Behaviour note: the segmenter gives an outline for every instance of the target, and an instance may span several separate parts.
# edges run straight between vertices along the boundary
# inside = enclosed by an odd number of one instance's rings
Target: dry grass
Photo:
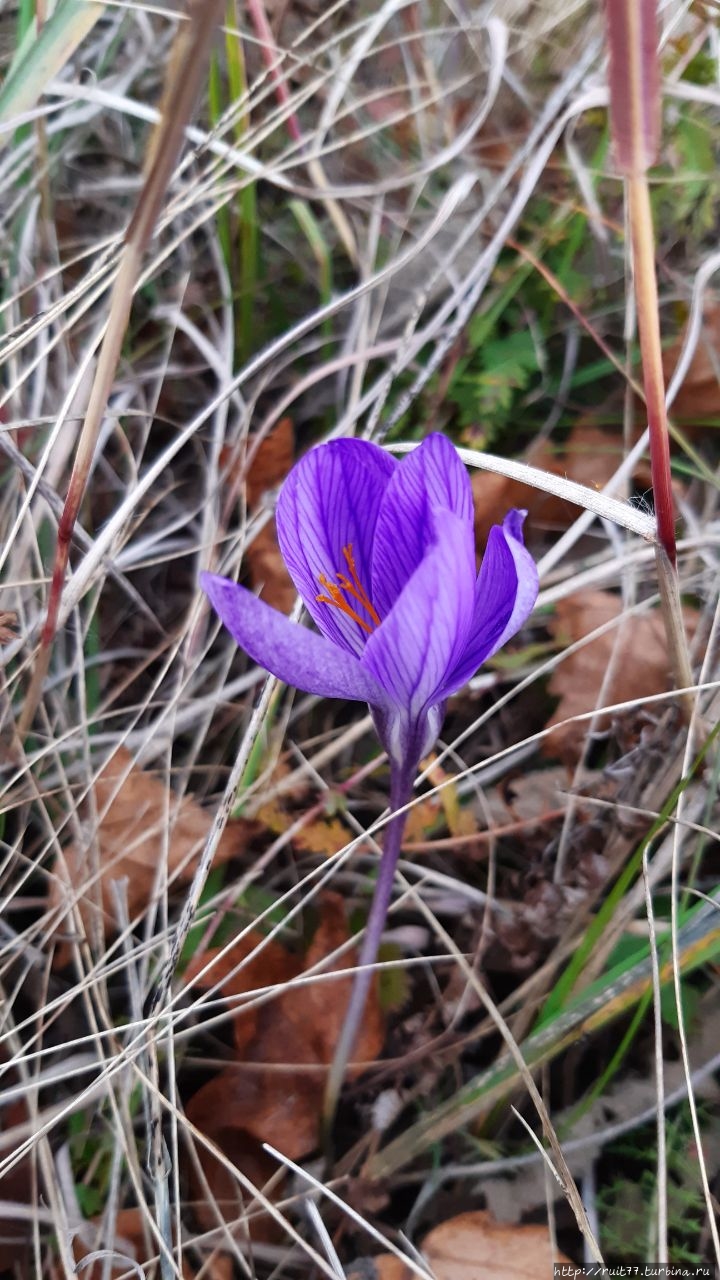
[[[2,806],[0,1229],[12,1274],[40,1276],[84,1275],[336,1277],[381,1248],[403,1258],[409,1274],[430,1274],[415,1246],[429,1227],[484,1202],[500,1212],[502,1178],[512,1169],[521,1211],[544,1218],[578,1259],[594,1235],[617,1256],[604,1190],[623,1180],[622,1158],[603,1155],[620,1136],[657,1123],[645,1257],[686,1247],[716,1257],[717,1161],[717,922],[718,494],[715,222],[697,211],[716,194],[714,172],[697,168],[698,206],[679,223],[658,195],[661,321],[675,364],[669,411],[705,391],[701,427],[682,412],[676,465],[681,593],[693,612],[694,719],[684,724],[666,681],[642,691],[622,680],[633,644],[656,600],[651,515],[637,499],[643,408],[632,394],[634,334],[619,189],[603,139],[602,31],[593,5],[390,3],[249,7],[216,45],[222,111],[200,93],[134,273],[123,275],[125,233],[142,194],[164,80],[184,18],[160,5],[107,4],[75,50],[58,53],[48,80],[31,67],[0,134],[2,246],[0,451],[3,591]],[[532,527],[543,590],[513,664],[482,672],[451,709],[441,750],[418,789],[415,841],[438,842],[402,862],[384,967],[395,979],[384,1057],[346,1092],[331,1162],[269,1126],[270,1156],[248,1139],[223,1156],[230,1206],[198,1161],[213,1142],[186,1112],[194,1093],[231,1059],[234,1004],[272,1023],[274,1009],[321,1024],[347,963],[347,936],[289,976],[258,979],[234,996],[182,979],[224,921],[229,955],[240,931],[270,960],[275,944],[306,949],[329,887],[362,913],[387,795],[384,764],[362,715],[281,690],[237,654],[196,587],[202,568],[238,576],[271,517],[277,476],[248,504],[246,483],[259,447],[289,414],[297,446],[353,433],[403,447],[438,425],[465,447],[468,464],[580,504]],[[493,316],[493,341],[516,319],[513,279],[573,236],[578,215],[584,229],[555,294],[546,279],[522,312],[537,355],[532,378],[509,388],[515,417],[468,428],[448,407],[475,318]],[[711,6],[665,5],[666,161],[657,189],[685,190],[687,158],[676,122],[688,103],[716,148],[719,40]],[[59,524],[98,365],[109,393],[101,395],[58,614],[37,710],[27,702],[47,614]],[[611,637],[563,770],[547,722],[562,690],[551,683],[600,636]],[[621,452],[596,483],[562,459],[551,476],[537,444],[559,447],[578,418],[594,409],[615,423]],[[119,878],[112,878],[98,777],[120,747],[126,786],[133,760],[159,783],[113,835]],[[552,630],[557,606],[588,589],[614,592],[619,613],[579,637]],[[149,1260],[142,1273],[113,1231],[119,1211],[136,1207]],[[678,1234],[678,1146],[695,1161],[683,1182],[699,1224],[691,1242]],[[109,366],[100,353],[120,278],[127,306]],[[606,349],[612,356],[597,398],[581,375]],[[533,1191],[525,1174],[546,1159],[559,1179]],[[314,1072],[290,1037],[287,1056],[300,1081]],[[15,13],[0,14],[7,59],[16,46]],[[541,1156],[510,1112],[511,1102],[546,1144]],[[321,822],[331,831],[324,850],[298,841]],[[622,1092],[644,1073],[646,1087],[623,1107]],[[262,49],[264,15],[278,47]],[[642,956],[626,944],[651,939]]]

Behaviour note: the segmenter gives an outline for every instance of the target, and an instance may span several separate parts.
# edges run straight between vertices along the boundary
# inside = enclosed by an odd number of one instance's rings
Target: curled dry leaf
[[[582,590],[559,602],[549,630],[564,643],[575,642],[616,618],[618,624],[561,662],[551,678],[549,689],[560,701],[547,726],[559,725],[543,743],[543,753],[573,765],[580,758],[588,730],[587,721],[564,724],[559,722],[595,710],[611,662],[613,674],[604,690],[604,703],[609,705],[661,693],[669,688],[670,670],[663,620],[658,610],[621,621],[622,601],[610,592]],[[687,607],[684,614],[688,634],[692,634],[697,624],[697,612]],[[600,727],[607,727],[608,717],[600,717]]]
[[[284,999],[289,1024],[295,1027],[298,1043],[304,1040],[307,1057],[294,1060],[330,1064],[343,1023],[353,984],[353,976],[349,975],[331,983],[310,981],[297,992],[288,992]],[[349,940],[343,897],[339,894],[327,892],[323,895],[320,923],[306,956],[305,971],[309,972]],[[353,1061],[361,1065],[375,1061],[383,1046],[384,1027],[376,990],[373,990],[365,1011],[362,1027],[353,1054]],[[333,964],[332,971],[350,969],[357,961],[356,953],[352,948]],[[349,1077],[362,1071],[360,1067],[347,1073]],[[321,1072],[318,1079],[324,1088],[324,1080]]]
[[[543,1225],[516,1226],[497,1223],[487,1211],[475,1211],[462,1214],[435,1227],[424,1239],[422,1249],[439,1280],[475,1280],[479,1271],[493,1276],[493,1280],[535,1280],[539,1275],[551,1274],[553,1261],[567,1264],[571,1260],[559,1253],[554,1259],[549,1230]]]
[[[94,793],[97,827],[83,844],[72,843],[64,852],[64,866],[57,862],[49,893],[51,909],[78,901],[81,916],[87,929],[91,913],[102,910],[106,929],[117,926],[113,881],[124,880],[128,914],[131,920],[143,911],[156,893],[162,857],[167,857],[166,873],[168,881],[180,885],[191,879],[199,856],[212,828],[212,817],[190,796],[178,798],[163,780],[136,766],[128,750],[119,748],[95,779]],[[235,856],[244,848],[255,827],[241,820],[228,823],[215,856],[218,864]],[[92,840],[96,841],[100,877],[93,880]],[[57,959],[64,963],[64,947]]]
[[[428,1268],[438,1280],[478,1280],[481,1276],[496,1280],[537,1280],[538,1276],[552,1275],[553,1263],[571,1264],[563,1253],[554,1255],[548,1228],[540,1225],[517,1226],[498,1223],[485,1211],[475,1211],[462,1214],[439,1225],[423,1239],[421,1251]],[[392,1255],[382,1255],[374,1259],[376,1280],[416,1280],[416,1273]]]
[[[255,932],[235,944],[208,975],[200,972],[219,952],[208,951],[187,972],[196,985],[207,986],[222,978],[222,994],[235,1000],[283,983],[286,988],[250,1009],[241,1009],[233,1018],[237,1060],[193,1095],[186,1108],[188,1119],[257,1187],[278,1167],[268,1164],[260,1144],[270,1142],[291,1159],[300,1159],[317,1146],[325,1077],[344,1018],[352,983],[351,976],[331,982],[310,980],[288,986],[288,981],[312,970],[349,939],[343,901],[339,895],[327,893],[322,897],[320,923],[302,963]],[[220,1161],[198,1143],[197,1153],[214,1199],[233,1216],[246,1219],[260,1213]],[[383,1021],[376,993],[368,1002],[360,1037],[353,1056],[356,1063],[375,1061],[383,1043]],[[191,1168],[189,1175],[197,1216],[203,1225],[217,1224],[214,1209],[208,1203],[200,1180]],[[268,1237],[268,1216],[252,1225],[254,1239]],[[350,968],[356,957],[352,950],[333,963],[333,970]]]

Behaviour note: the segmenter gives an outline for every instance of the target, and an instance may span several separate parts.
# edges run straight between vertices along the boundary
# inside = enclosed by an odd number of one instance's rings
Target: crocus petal
[[[356,700],[378,705],[384,704],[384,695],[370,672],[364,668],[356,658],[324,637],[293,622],[242,587],[227,579],[208,573],[200,574],[201,585],[221,619],[235,640],[255,662],[289,685],[319,696]]]
[[[491,530],[476,586],[474,613],[466,650],[448,677],[442,693],[446,697],[461,687],[489,657],[520,629],[534,607],[538,592],[538,575],[536,566],[524,545],[522,531],[525,512],[512,509],[504,519],[502,527],[496,526]]]
[[[319,581],[324,574],[334,584],[338,573],[348,576],[348,567],[342,550],[350,545],[358,579],[365,591],[371,593],[371,554],[379,506],[388,483],[399,464],[376,445],[363,440],[341,439],[312,449],[291,471],[280,492],[276,518],[280,548],[290,574],[312,618],[327,637],[353,654],[361,654],[368,632],[338,607],[319,602],[317,596],[328,594]],[[373,624],[372,618],[360,604],[357,611],[370,628]],[[356,607],[359,602],[349,597],[350,606]]]
[[[401,462],[384,491],[376,526],[372,560],[372,598],[382,618],[388,614],[406,584],[423,559],[434,534],[431,514],[435,507],[450,511],[473,528],[473,501],[469,477],[453,445],[442,434],[434,433]]]
[[[393,758],[402,759],[409,752],[422,750],[426,737],[425,726],[428,710],[440,701],[448,672],[457,665],[465,649],[473,615],[475,578],[475,566],[472,527],[450,510],[437,509],[432,516],[433,542],[421,563],[403,589],[390,612],[366,643],[362,663],[386,692],[388,702],[397,710],[392,718],[383,717],[383,743]]]

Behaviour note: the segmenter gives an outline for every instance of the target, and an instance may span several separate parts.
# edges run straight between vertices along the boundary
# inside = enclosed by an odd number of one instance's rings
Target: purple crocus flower
[[[400,463],[367,440],[342,439],[314,448],[294,467],[282,488],[277,505],[277,531],[282,555],[300,596],[321,635],[293,623],[233,581],[205,573],[200,580],[215,609],[238,644],[259,664],[288,684],[316,695],[368,702],[380,738],[396,768],[412,773],[438,736],[447,700],[523,625],[535,602],[538,588],[537,570],[522,541],[522,512],[512,511],[491,531],[480,572],[476,574],[472,491],[468,475],[451,443],[441,434],[433,434]]]
[[[538,572],[521,538],[524,513],[512,510],[490,534],[480,571],[476,572],[472,491],[469,478],[453,445],[441,434],[433,434],[401,462],[370,442],[345,438],[319,446],[304,456],[287,477],[277,503],[277,534],[287,569],[320,634],[294,623],[233,581],[205,573],[200,582],[235,641],[258,663],[286,683],[313,694],[368,702],[378,734],[391,761],[391,808],[397,811],[407,804],[419,761],[435,742],[441,727],[447,700],[521,627],[534,605],[538,590]],[[359,1024],[390,899],[404,821],[401,814],[388,825],[383,857],[360,958],[359,972],[328,1084],[328,1094],[337,1093]]]

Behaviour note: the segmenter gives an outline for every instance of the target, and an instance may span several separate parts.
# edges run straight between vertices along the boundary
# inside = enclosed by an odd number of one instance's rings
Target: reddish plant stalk
[[[657,50],[657,19],[656,0],[605,0],[607,43],[609,59],[608,77],[610,97],[610,121],[615,158],[620,171],[627,176],[646,171],[656,158],[660,139],[660,80]]]
[[[676,564],[675,511],[672,489],[669,440],[659,319],[659,309],[654,257],[654,239],[647,177],[643,174],[629,177],[627,185],[629,221],[631,233],[633,270],[642,361],[643,379],[650,443],[651,472],[658,537],[672,566]]]
[[[659,146],[661,101],[656,0],[605,0],[609,65],[610,123],[616,163],[627,182],[628,217],[632,250],[632,260],[650,441],[651,468],[658,538],[672,567],[676,564],[675,515],[671,481],[669,441],[662,362],[653,227],[646,170],[655,160]]]
[[[286,80],[280,66],[280,55],[277,49],[275,39],[262,0],[248,0],[248,10],[257,34],[263,61],[273,83],[279,101],[283,107],[288,107],[291,97]],[[288,133],[293,141],[300,143],[304,139],[296,112],[289,110],[286,123]]]
[[[660,141],[661,93],[656,0],[605,0],[610,120],[613,147],[618,167],[626,180],[627,207],[650,445],[651,470],[656,524],[656,562],[664,626],[676,687],[685,691],[682,700],[685,717],[689,720],[693,713],[693,679],[683,621],[677,566],[675,522],[656,277],[654,235],[647,172],[656,157]]]

